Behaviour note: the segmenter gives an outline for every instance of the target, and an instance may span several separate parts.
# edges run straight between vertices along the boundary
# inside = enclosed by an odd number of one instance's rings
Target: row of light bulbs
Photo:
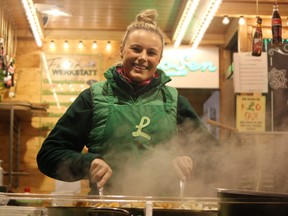
[[[223,18],[222,22],[225,26],[226,25],[230,23],[230,20],[228,16],[226,14]],[[239,25],[244,25],[245,24],[245,20],[244,16],[240,16],[239,21]],[[287,16],[286,24],[288,27],[288,18]]]
[[[230,20],[228,16],[226,14],[223,18],[222,22],[225,26],[226,25],[230,23]],[[245,24],[245,20],[244,16],[240,16],[239,19],[238,23],[240,24],[238,25],[244,25]]]
[[[68,49],[70,46],[68,41],[66,40],[65,39],[63,46],[64,49]],[[56,48],[55,41],[51,40],[49,46],[52,49]],[[78,43],[78,48],[80,49],[84,48],[83,40],[82,42],[81,39]],[[111,42],[109,41],[107,41],[106,48],[106,50],[109,50],[107,51],[111,50]],[[98,46],[96,41],[93,41],[92,46],[91,44],[92,49],[97,49]]]

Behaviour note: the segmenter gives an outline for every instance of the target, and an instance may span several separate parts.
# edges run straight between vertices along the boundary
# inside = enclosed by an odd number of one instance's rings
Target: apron
[[[106,126],[103,135],[102,144],[103,158],[112,169],[113,174],[109,181],[105,186],[104,194],[139,195],[149,195],[153,192],[157,181],[162,181],[171,167],[170,164],[175,152],[173,143],[168,143],[176,133],[177,91],[172,92],[165,87],[152,92],[148,92],[141,96],[135,100],[122,99],[123,96],[114,97],[113,90],[110,84],[108,84],[108,112]]]

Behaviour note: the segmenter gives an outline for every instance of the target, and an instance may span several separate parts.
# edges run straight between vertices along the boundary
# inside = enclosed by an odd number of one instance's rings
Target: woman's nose
[[[139,59],[141,59],[146,60],[147,58],[147,53],[144,51],[142,51],[139,55]]]

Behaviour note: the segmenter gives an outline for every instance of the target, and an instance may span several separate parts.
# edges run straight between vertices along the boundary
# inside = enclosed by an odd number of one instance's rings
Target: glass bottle
[[[0,160],[0,186],[3,186],[3,180],[4,172],[2,166],[2,160]]]
[[[253,36],[252,43],[252,55],[255,56],[261,56],[262,52],[263,39],[262,36],[262,28],[261,23],[262,25],[262,19],[259,17],[257,17],[257,24],[255,32]]]
[[[279,12],[277,1],[276,1],[273,6],[273,11],[271,23],[272,31],[272,44],[274,45],[278,45],[282,44],[282,21]]]

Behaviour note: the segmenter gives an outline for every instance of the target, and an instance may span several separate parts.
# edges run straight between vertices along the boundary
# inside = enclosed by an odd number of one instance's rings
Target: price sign
[[[265,96],[259,96],[239,95],[238,94],[236,104],[237,102],[236,113],[236,128],[240,131],[254,132],[257,131],[265,131],[265,123],[266,119],[265,117],[266,113],[265,104]]]

